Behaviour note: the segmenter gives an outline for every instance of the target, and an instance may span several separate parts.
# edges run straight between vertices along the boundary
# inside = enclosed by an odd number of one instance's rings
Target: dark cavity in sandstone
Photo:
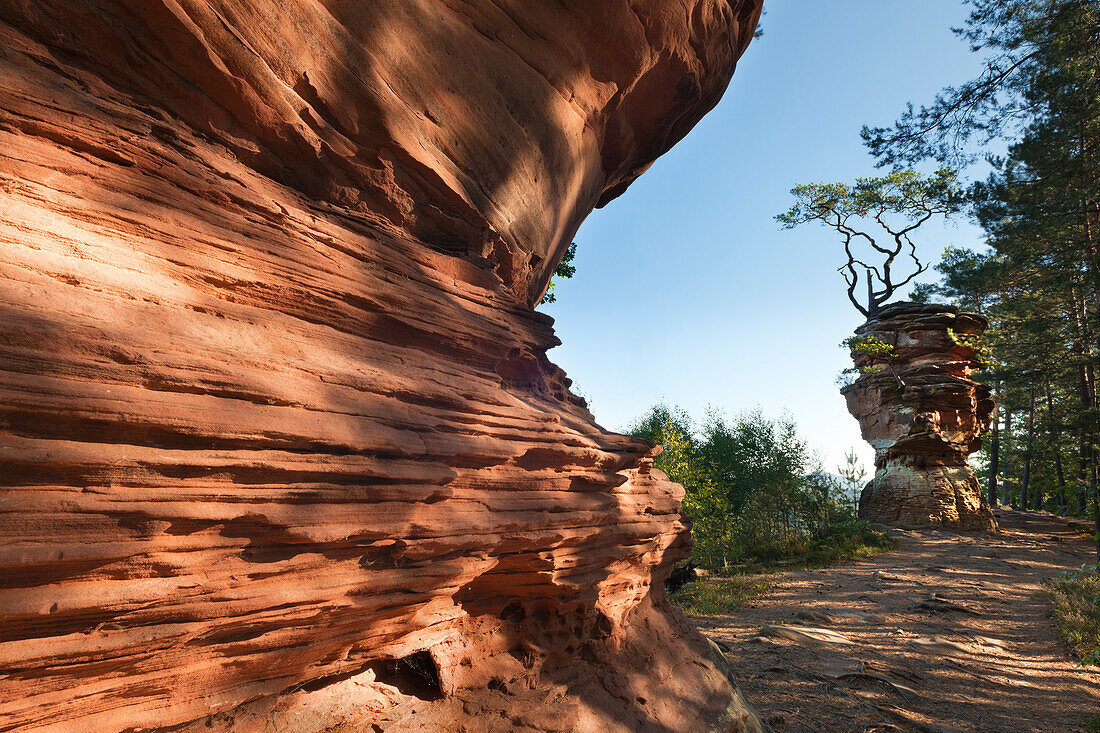
[[[944,305],[901,303],[886,307],[856,331],[857,336],[867,336],[893,347],[892,357],[858,356],[855,366],[867,368],[854,383],[842,389],[850,413],[859,421],[864,439],[876,449],[875,476],[865,487],[859,501],[859,517],[870,521],[908,528],[943,525],[968,530],[989,530],[997,527],[977,480],[966,459],[981,446],[981,437],[989,425],[994,405],[989,387],[970,378],[981,366],[976,343],[989,324],[984,317]]]
[[[545,353],[557,343],[549,318],[533,311],[562,252],[591,208],[618,195],[718,102],[756,26],[761,0],[469,1],[259,0],[0,0],[0,670],[0,730],[195,730],[270,731],[475,730],[487,720],[526,730],[759,730],[753,714],[729,681],[727,663],[664,599],[663,580],[690,548],[680,488],[651,467],[652,445],[602,430]]]

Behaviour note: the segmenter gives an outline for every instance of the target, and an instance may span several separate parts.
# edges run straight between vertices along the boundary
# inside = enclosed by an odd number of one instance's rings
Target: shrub
[[[855,511],[836,477],[811,468],[814,459],[791,419],[768,420],[758,410],[729,420],[712,411],[698,432],[686,412],[657,405],[631,428],[632,433],[665,446],[654,465],[686,488],[684,507],[693,522],[694,559],[700,566],[723,572],[746,562],[801,558],[818,563],[859,555],[889,545],[888,540],[856,520]]]
[[[701,577],[670,596],[671,600],[686,613],[692,615],[721,615],[749,605],[763,597],[774,582],[766,576],[749,576],[741,575],[729,577]]]
[[[1080,659],[1080,666],[1100,665],[1100,570],[1098,565],[1084,566],[1080,569],[1062,574],[1049,583],[1054,625]]]

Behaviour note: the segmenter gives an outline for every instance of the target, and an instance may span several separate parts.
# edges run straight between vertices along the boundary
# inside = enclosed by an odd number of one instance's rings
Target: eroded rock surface
[[[717,102],[756,26],[760,0],[461,1],[342,0],[0,0],[0,730],[119,731],[185,726],[202,731],[439,730],[757,730],[754,716],[729,682],[724,658],[663,600],[662,580],[689,549],[679,487],[651,467],[651,445],[602,430],[545,354],[555,343],[550,319],[531,310],[584,215],[619,193]]]
[[[988,530],[996,526],[977,479],[967,462],[968,456],[980,448],[982,435],[988,427],[994,405],[989,387],[970,378],[982,366],[978,356],[978,340],[989,324],[984,317],[949,306],[902,303],[888,306],[857,330],[857,336],[866,336],[893,347],[893,354],[886,359],[864,354],[856,359],[856,366],[865,370],[854,383],[842,389],[850,413],[859,420],[863,436],[876,450],[876,474],[860,495],[859,516],[870,521],[905,527],[947,525],[963,529]]]

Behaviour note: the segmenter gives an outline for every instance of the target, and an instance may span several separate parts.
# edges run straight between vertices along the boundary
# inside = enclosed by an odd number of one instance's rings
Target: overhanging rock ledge
[[[397,731],[410,730],[759,731],[754,715],[728,680],[724,658],[663,599],[662,580],[689,548],[679,487],[651,467],[652,445],[602,430],[545,352],[556,343],[549,318],[532,311],[562,253],[590,209],[613,198],[692,127],[720,98],[760,16],[760,0],[622,0],[557,2],[409,0],[0,0],[0,671],[0,729],[7,730]]]

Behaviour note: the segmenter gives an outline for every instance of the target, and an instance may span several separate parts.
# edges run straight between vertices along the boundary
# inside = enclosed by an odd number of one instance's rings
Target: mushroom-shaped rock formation
[[[978,356],[978,340],[989,324],[986,318],[945,305],[901,303],[885,307],[855,332],[865,346],[854,349],[855,365],[863,372],[854,383],[842,388],[850,412],[860,423],[863,437],[876,449],[876,476],[865,486],[859,501],[859,516],[870,521],[908,528],[944,525],[967,530],[990,530],[996,526],[977,479],[967,462],[968,456],[979,448],[994,407],[989,387],[969,377],[983,365]]]
[[[557,343],[548,317],[532,311],[562,253],[590,209],[618,194],[719,100],[759,18],[761,0],[282,0],[0,0],[0,730],[398,731],[487,729],[637,731],[758,730],[758,723],[729,680],[727,661],[664,598],[662,581],[690,548],[680,488],[651,467],[653,445],[602,430],[545,352]]]

